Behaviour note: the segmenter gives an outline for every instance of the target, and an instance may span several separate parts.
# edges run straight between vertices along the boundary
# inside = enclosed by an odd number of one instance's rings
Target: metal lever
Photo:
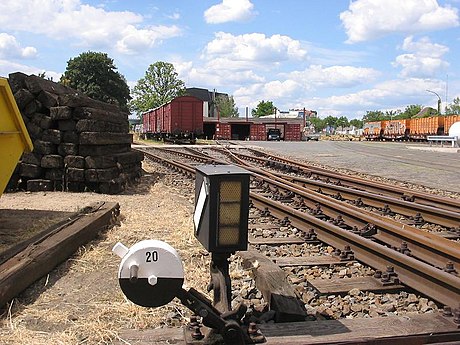
[[[251,333],[247,326],[241,324],[241,320],[245,315],[247,308],[244,304],[240,304],[237,309],[222,314],[214,307],[213,307],[210,300],[195,289],[191,288],[187,291],[183,288],[177,293],[176,297],[179,298],[182,304],[198,315],[202,317],[202,321],[204,325],[218,332],[222,337],[225,344],[230,345],[239,345],[261,343],[265,342],[265,338],[259,331],[254,334],[249,334]]]

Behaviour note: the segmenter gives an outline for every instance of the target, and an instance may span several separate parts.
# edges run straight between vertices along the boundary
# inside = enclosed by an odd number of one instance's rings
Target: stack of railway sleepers
[[[29,76],[18,72],[9,75],[9,82],[15,97],[16,101],[34,145],[34,151],[23,155],[9,183],[8,190],[24,189],[31,191],[44,191],[57,190],[78,192],[89,191],[111,194],[116,194],[124,190],[126,184],[134,181],[140,177],[143,154],[131,149],[132,136],[129,132],[129,126],[127,114],[120,110],[118,106],[94,100],[73,89],[34,75]]]

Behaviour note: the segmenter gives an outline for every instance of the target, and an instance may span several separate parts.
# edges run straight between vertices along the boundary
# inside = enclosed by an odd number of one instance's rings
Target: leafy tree
[[[314,126],[316,132],[321,132],[326,126],[324,120],[318,117],[312,117],[309,119],[310,123]]]
[[[325,125],[328,126],[336,128],[337,126],[337,118],[329,115],[324,120]]]
[[[184,94],[185,94],[185,84],[182,80],[178,79],[178,75],[172,63],[158,61],[150,65],[143,78],[139,79],[132,92],[134,96],[130,103],[130,108],[139,114],[148,110],[169,102],[173,99]]]
[[[363,120],[355,119],[353,119],[349,121],[349,123],[350,125],[355,127],[359,129],[362,128],[363,128]]]
[[[129,88],[123,75],[118,72],[114,64],[113,59],[109,58],[106,53],[88,51],[83,53],[67,62],[66,70],[61,77],[60,82],[84,93],[91,98],[105,102],[119,105],[122,109],[127,110],[127,103],[130,98]]]
[[[446,114],[453,115],[460,115],[460,97],[455,97],[457,98],[453,99],[453,103],[451,103],[447,106],[446,107]]]
[[[404,117],[402,116],[404,116],[401,112],[401,110],[397,109],[399,110],[390,110],[385,112],[385,119],[390,120],[403,119]]]
[[[402,113],[401,112],[402,119],[406,119],[411,118],[418,114],[422,109],[422,106],[420,105],[408,105]]]
[[[239,117],[239,113],[234,100],[233,96],[228,97],[228,96],[221,95],[216,98],[216,103],[220,113],[220,117]]]
[[[261,100],[258,104],[256,108],[251,111],[253,117],[257,117],[269,115],[274,113],[275,109],[275,108],[272,101],[267,101]]]
[[[337,127],[347,127],[349,126],[349,122],[347,117],[343,116],[339,117],[341,118],[337,118],[335,122]]]
[[[366,115],[363,116],[363,122],[366,122],[379,121],[384,119],[385,115],[382,111],[377,110],[375,111],[368,111],[367,110]]]

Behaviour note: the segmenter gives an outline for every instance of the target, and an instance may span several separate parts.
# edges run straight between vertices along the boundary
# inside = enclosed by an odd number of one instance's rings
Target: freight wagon
[[[427,136],[438,135],[448,135],[450,126],[455,122],[460,121],[460,115],[450,115],[448,116],[438,116],[423,118],[417,118],[397,120],[389,120],[368,122],[364,124],[364,135],[367,140],[381,140],[404,141],[427,141]]]
[[[170,102],[151,110],[146,111],[143,115],[143,126],[144,134],[146,138],[173,142],[178,143],[194,143],[197,137],[203,135],[203,101],[193,96],[181,96],[174,99]]]
[[[376,140],[380,139],[383,133],[381,133],[382,125],[382,121],[372,121],[374,122],[369,122],[364,124],[363,129],[364,136],[365,136],[367,140]]]

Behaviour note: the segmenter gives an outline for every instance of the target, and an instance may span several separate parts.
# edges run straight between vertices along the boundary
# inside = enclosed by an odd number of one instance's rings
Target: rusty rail
[[[343,248],[348,245],[354,252],[357,259],[378,270],[386,271],[388,267],[392,267],[397,274],[400,281],[405,284],[447,306],[456,307],[460,296],[460,278],[453,274],[448,273],[427,263],[406,255],[380,244],[310,215],[252,192],[250,196],[254,204],[263,209],[267,208],[275,215],[281,218],[288,217],[293,225],[304,231],[309,231],[313,227],[317,233],[318,239],[337,248]],[[434,247],[440,261],[446,260],[446,256],[458,262],[460,253],[457,248],[450,245],[447,249],[443,248],[444,242],[434,241],[428,236],[422,236],[418,234],[411,236],[406,232],[402,234],[407,239],[423,243],[422,247],[428,245],[427,249]],[[162,158],[156,158],[168,164],[175,165],[184,170],[188,175],[195,170],[186,164],[182,164]],[[311,190],[305,191],[299,190],[299,186],[295,185],[290,187],[298,190],[301,195],[324,199],[331,199],[322,195],[315,196]],[[353,217],[370,217],[360,210]],[[285,182],[273,181],[281,186],[289,188],[288,184],[293,182]],[[395,235],[402,231],[400,226],[394,229]],[[378,218],[373,218],[374,222],[383,227]],[[338,203],[334,200],[326,200],[328,204]],[[431,255],[427,251],[426,255]],[[445,242],[452,243],[450,240]]]
[[[403,187],[391,185],[390,184],[371,181],[360,178],[326,170],[321,168],[315,167],[292,160],[281,157],[251,148],[245,148],[259,156],[256,157],[234,152],[234,154],[250,160],[257,161],[263,165],[268,165],[272,162],[277,162],[285,164],[297,169],[304,173],[308,173],[331,180],[331,182],[336,182],[340,181],[341,185],[347,187],[364,190],[370,192],[410,201],[412,202],[444,209],[459,213],[460,211],[460,200],[443,197],[437,195],[411,190]]]

